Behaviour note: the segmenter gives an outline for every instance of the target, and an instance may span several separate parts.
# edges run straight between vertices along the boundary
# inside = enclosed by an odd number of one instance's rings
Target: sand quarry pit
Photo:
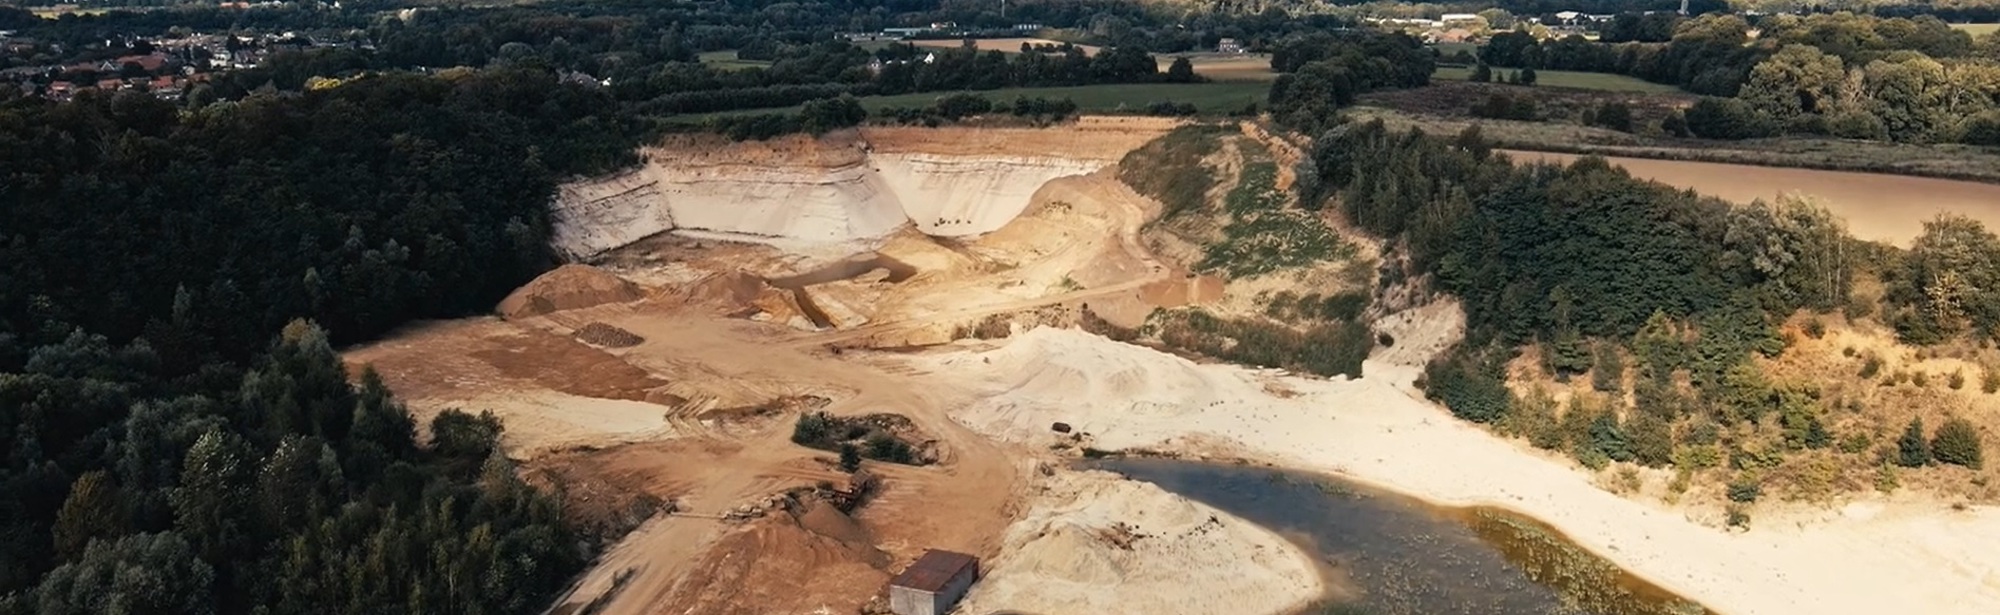
[[[1116,180],[1116,160],[1172,125],[1148,120],[1089,120],[1053,129],[889,129],[753,144],[663,143],[641,171],[566,186],[556,208],[558,249],[593,266],[562,268],[523,289],[492,316],[426,324],[344,354],[350,365],[373,365],[421,421],[447,407],[493,411],[506,423],[501,445],[537,483],[556,486],[581,517],[629,528],[555,606],[558,613],[854,613],[878,600],[883,581],[931,547],[978,554],[988,571],[964,612],[1121,612],[1178,615],[1286,613],[1324,593],[1328,584],[1299,548],[1265,530],[1144,484],[1062,467],[1079,446],[1246,460],[1344,475],[1445,504],[1495,504],[1544,520],[1634,574],[1726,613],[1916,612],[1946,615],[2000,612],[2000,511],[1928,514],[1918,505],[1876,500],[1796,523],[1766,522],[1750,533],[1731,533],[1677,508],[1610,495],[1569,463],[1456,421],[1411,386],[1427,359],[1462,336],[1463,314],[1449,301],[1417,306],[1379,321],[1399,342],[1370,358],[1363,378],[1323,380],[1195,361],[1069,329],[1020,327],[1004,341],[951,341],[991,316],[1128,304],[1134,315],[1162,305],[1212,300],[1220,291],[1148,250],[1143,232],[1161,208]],[[936,465],[865,464],[881,487],[850,512],[772,505],[777,497],[847,480],[832,454],[789,441],[796,418],[814,410],[842,417],[899,414],[940,451]],[[1056,421],[1073,426],[1071,441],[1050,431]]]
[[[1966,181],[1855,172],[1770,167],[1703,162],[1607,157],[1607,161],[1630,172],[1634,176],[1743,203],[1775,199],[1785,193],[1798,193],[1813,197],[1831,212],[1847,221],[1848,230],[1857,238],[1906,246],[1923,232],[1923,223],[1945,213],[1964,215],[1984,224],[1989,229],[2000,229],[2000,185]],[[1518,162],[1546,162],[1566,164],[1580,157],[1572,154],[1505,151]]]

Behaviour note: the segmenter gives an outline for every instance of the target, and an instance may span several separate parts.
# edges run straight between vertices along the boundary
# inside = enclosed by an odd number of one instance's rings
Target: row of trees
[[[1268,93],[1269,109],[1278,120],[1311,133],[1334,117],[1337,109],[1351,104],[1359,94],[1380,89],[1420,87],[1428,84],[1435,67],[1435,56],[1414,38],[1400,34],[1350,31],[1308,35],[1280,41],[1274,48],[1271,63],[1273,70],[1281,74]]]
[[[1708,15],[1678,22],[1666,43],[1597,44],[1578,37],[1539,42],[1524,32],[1501,33],[1481,50],[1481,60],[1488,64],[1627,74],[1730,100],[1710,100],[1688,114],[1687,127],[1697,136],[1732,139],[1767,136],[1788,132],[1910,142],[1954,141],[1986,145],[2000,144],[2000,35],[1979,41],[1933,17],[1884,18],[1846,13],[1774,16],[1758,20],[1759,37],[1751,41],[1752,23],[1737,15]]]

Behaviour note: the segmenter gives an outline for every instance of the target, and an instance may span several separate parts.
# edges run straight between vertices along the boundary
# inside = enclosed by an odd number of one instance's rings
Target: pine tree
[[[1948,419],[1940,426],[1930,444],[1930,449],[1936,461],[1958,465],[1979,470],[1983,464],[1982,448],[1977,430],[1970,422],[1958,417],[1953,417]]]
[[[1898,443],[1899,454],[1897,459],[1898,465],[1906,467],[1917,467],[1928,465],[1932,460],[1932,454],[1929,444],[1924,437],[1921,417],[1912,419]]]
[[[1493,75],[1490,66],[1484,63],[1479,63],[1473,70],[1468,81],[1479,83],[1484,83],[1492,81]]]

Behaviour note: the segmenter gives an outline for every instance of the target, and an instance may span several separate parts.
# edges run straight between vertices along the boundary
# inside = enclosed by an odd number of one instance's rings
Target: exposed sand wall
[[[553,244],[570,260],[586,259],[661,232],[681,230],[722,238],[771,239],[828,244],[879,238],[910,222],[926,233],[945,237],[993,232],[1022,213],[1039,187],[1057,178],[1092,173],[1174,126],[1171,120],[1086,118],[1074,125],[1055,128],[884,128],[842,132],[817,139],[797,136],[759,142],[730,143],[715,137],[679,137],[646,150],[647,163],[634,171],[564,185],[553,208]]]
[[[1104,166],[1105,162],[1061,157],[975,156],[903,153],[881,153],[871,156],[871,164],[883,180],[895,192],[905,214],[924,233],[937,236],[963,236],[992,232],[1021,214],[1038,188],[1056,178],[1091,173]]]

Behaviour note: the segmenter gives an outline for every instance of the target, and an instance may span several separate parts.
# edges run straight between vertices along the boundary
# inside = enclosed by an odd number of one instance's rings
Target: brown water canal
[[[1711,612],[1703,606],[1652,585],[1583,550],[1545,524],[1499,509],[1436,507],[1414,499],[1322,475],[1245,466],[1156,459],[1117,459],[1092,462],[1089,466],[1117,472],[1229,512],[1285,535],[1327,562],[1339,594],[1308,613],[1354,615],[1703,615]]]

